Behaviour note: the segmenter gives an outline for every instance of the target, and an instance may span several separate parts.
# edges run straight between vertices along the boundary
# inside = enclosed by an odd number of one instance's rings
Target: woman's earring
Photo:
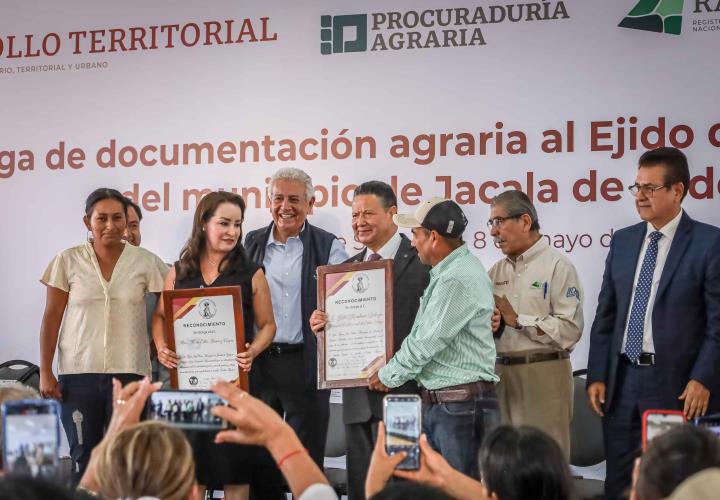
[[[93,242],[92,231],[88,229],[87,232],[86,238],[88,242]]]

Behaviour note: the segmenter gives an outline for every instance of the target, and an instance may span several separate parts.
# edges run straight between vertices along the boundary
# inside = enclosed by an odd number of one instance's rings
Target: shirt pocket
[[[536,288],[531,286],[521,294],[518,313],[533,316],[543,317],[549,314],[550,310],[551,284],[544,281],[541,286]],[[547,289],[545,284],[544,283],[547,283]]]
[[[476,409],[476,405],[474,399],[469,401],[459,402],[454,402],[440,403],[440,407],[443,411],[445,413],[450,416],[474,416]]]

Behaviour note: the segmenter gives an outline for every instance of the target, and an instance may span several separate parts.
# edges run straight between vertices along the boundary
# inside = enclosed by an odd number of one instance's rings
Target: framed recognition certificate
[[[318,308],[326,312],[328,319],[325,331],[318,334],[318,385],[320,389],[367,386],[367,377],[376,370],[385,365],[393,354],[393,320],[392,316],[393,278],[393,260],[379,260],[373,262],[351,263],[318,267]]]
[[[176,389],[184,389],[207,390],[213,382],[219,378],[237,383],[243,390],[248,390],[248,374],[240,371],[236,358],[237,353],[245,351],[245,339],[240,286],[214,287],[192,289],[168,290],[162,291],[165,311],[165,325],[168,347],[177,353],[179,360],[177,369],[170,370],[171,386]]]

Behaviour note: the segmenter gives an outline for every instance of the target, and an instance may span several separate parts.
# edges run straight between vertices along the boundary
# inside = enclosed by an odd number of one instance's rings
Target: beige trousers
[[[570,425],[572,417],[573,399],[573,390],[572,367],[569,359],[561,359],[534,363],[513,365],[498,365],[497,369],[500,379],[498,386],[498,395],[503,423],[517,426],[524,425],[536,427],[553,437],[560,446],[568,459],[570,455]]]

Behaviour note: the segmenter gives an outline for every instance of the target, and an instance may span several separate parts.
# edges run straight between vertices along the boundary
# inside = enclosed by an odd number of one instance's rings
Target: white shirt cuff
[[[327,484],[318,483],[310,486],[300,495],[298,500],[339,500],[335,492],[332,487]]]

